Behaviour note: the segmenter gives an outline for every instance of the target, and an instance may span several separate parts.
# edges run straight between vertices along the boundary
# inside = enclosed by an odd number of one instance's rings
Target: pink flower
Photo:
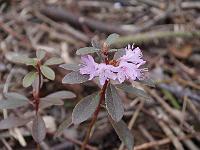
[[[132,63],[124,62],[123,61],[121,62],[120,63],[118,67],[117,66],[115,70],[117,73],[117,78],[120,83],[124,82],[126,80],[136,80],[136,78],[141,79],[142,79],[142,78],[144,74],[143,73],[147,70],[145,69],[139,69],[138,66]]]
[[[87,56],[82,56],[81,59],[83,63],[81,65],[84,67],[80,68],[80,73],[83,74],[88,74],[90,76],[89,80],[92,80],[96,75],[97,77],[97,68],[98,64],[94,61],[93,57],[89,55],[85,55]]]
[[[141,50],[140,51],[139,47],[134,48],[134,45],[131,46],[130,44],[125,48],[126,54],[120,58],[119,59],[120,63],[121,61],[125,62],[129,62],[134,64],[138,66],[136,67],[138,67],[146,63],[147,62],[142,59],[143,56]]]
[[[104,84],[106,80],[110,79],[115,80],[117,77],[116,73],[114,73],[115,67],[111,65],[107,65],[104,63],[102,63],[98,65],[98,68],[97,73],[99,76],[99,80],[101,85],[102,85]]]
[[[87,74],[90,76],[89,80],[93,79],[95,77],[99,77],[100,84],[102,85],[104,84],[106,80],[111,80],[109,79],[115,80],[117,79],[120,83],[124,82],[126,80],[134,80],[138,79],[140,80],[144,78],[145,76],[145,72],[149,71],[146,69],[148,68],[139,68],[147,62],[143,60],[142,57],[143,56],[141,50],[137,47],[138,48],[134,48],[134,46],[129,45],[124,49],[126,50],[126,54],[121,57],[117,60],[119,64],[118,66],[114,66],[109,64],[102,63],[98,64],[94,61],[93,57],[89,55],[81,57],[83,64],[82,62],[82,66],[84,67],[80,68],[80,73],[83,74]]]

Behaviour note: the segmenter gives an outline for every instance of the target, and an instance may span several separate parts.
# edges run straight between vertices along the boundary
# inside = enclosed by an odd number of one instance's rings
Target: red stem
[[[81,150],[85,150],[85,148],[87,144],[88,143],[92,128],[94,125],[97,119],[98,115],[100,111],[101,105],[105,100],[105,94],[107,86],[109,82],[110,81],[106,80],[101,90],[100,95],[100,100],[98,105],[93,115],[93,117],[89,125],[88,130],[85,137],[82,145]],[[108,55],[108,50],[109,48],[107,44],[105,43],[104,42],[102,49],[103,50],[101,50],[105,57],[104,61],[106,63],[104,64],[109,64]]]
[[[36,116],[37,114],[39,109],[40,97],[40,93],[41,79],[40,62],[39,64],[39,61],[36,67],[38,74],[39,78],[38,89],[37,87],[35,91],[33,88],[33,94],[35,101],[35,106]]]
[[[101,88],[100,96],[100,100],[96,110],[93,115],[93,117],[89,125],[88,130],[82,145],[81,150],[85,150],[85,148],[89,140],[90,135],[92,128],[94,125],[97,119],[98,115],[100,111],[101,105],[104,101],[105,99],[105,93],[107,86],[109,82],[106,80],[105,85],[104,83],[102,90]]]

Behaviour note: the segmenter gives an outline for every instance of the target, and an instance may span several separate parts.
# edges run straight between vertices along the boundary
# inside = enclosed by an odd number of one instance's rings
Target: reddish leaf
[[[46,135],[46,130],[45,123],[41,116],[37,115],[37,117],[36,115],[33,121],[32,130],[32,135],[35,141],[38,143],[42,142]]]
[[[84,98],[77,104],[73,110],[72,117],[72,122],[75,124],[79,124],[84,121],[88,119],[88,118],[92,116],[92,115],[95,111],[99,103],[99,95],[96,93],[93,94],[88,96]]]
[[[54,105],[64,105],[64,102],[62,100],[53,98],[48,98],[45,97],[40,99],[41,100],[39,106],[40,109],[44,109],[48,107],[50,107]]]
[[[120,97],[117,92],[116,88],[111,84],[109,84],[106,91],[105,101],[107,110],[108,110],[108,112],[112,118],[113,120],[117,121],[121,120],[122,116],[123,118],[124,111],[123,104]]]
[[[8,129],[24,125],[31,121],[33,119],[31,118],[19,118],[15,117],[11,116],[13,117],[9,117],[5,119],[0,121],[0,129]]]
[[[133,150],[134,143],[134,139],[132,134],[131,133],[131,132],[128,128],[124,121],[122,120],[121,120],[118,122],[116,122],[110,118],[111,119],[109,119],[112,125],[120,139],[124,144],[127,148],[129,150]]]
[[[78,72],[80,71],[74,71],[76,72],[72,72],[68,74],[63,78],[62,83],[71,84],[75,84],[82,83],[88,81],[89,77],[88,75],[83,75]]]
[[[77,96],[75,94],[69,91],[58,91],[53,93],[52,93],[46,96],[46,98],[50,98],[63,99],[67,99],[74,98]]]
[[[79,65],[75,64],[63,64],[58,67],[60,67],[67,70],[78,71],[79,71],[80,67]]]
[[[121,89],[128,93],[138,95],[136,96],[142,97],[147,99],[151,99],[151,97],[143,90],[136,88],[131,85],[123,84],[119,84],[121,85],[117,85],[116,87]]]

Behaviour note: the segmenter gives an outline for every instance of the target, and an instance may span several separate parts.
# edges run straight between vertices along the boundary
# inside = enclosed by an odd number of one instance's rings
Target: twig
[[[166,123],[161,120],[159,120],[158,123],[159,125],[167,136],[169,137],[172,142],[174,146],[177,150],[184,150],[183,146],[182,145],[177,138],[173,133],[169,127],[168,127]],[[156,114],[156,113],[153,109],[152,111],[151,109],[152,113]]]
[[[151,32],[142,33],[138,34],[129,36],[122,36],[117,40],[115,44],[118,45],[125,45],[129,43],[135,43],[139,44],[141,43],[153,41],[159,39],[168,39],[178,37],[185,38],[200,37],[200,30],[195,30],[197,31],[175,31],[177,32],[171,31],[167,31]]]
[[[66,139],[71,142],[80,146],[84,145],[83,144],[81,141],[74,139],[73,139],[69,137],[65,134],[64,135],[65,139]],[[96,150],[98,149],[92,146],[87,144],[85,147],[86,149],[91,150]]]
[[[181,122],[183,117],[184,117],[181,112],[177,110],[170,107],[158,94],[154,91],[147,88],[144,88],[158,101],[156,102],[160,103],[163,108],[170,114],[180,122]]]
[[[48,23],[52,25],[55,29],[62,30],[67,33],[68,33],[81,40],[85,42],[88,42],[89,40],[88,36],[87,36],[79,31],[73,28],[67,24],[61,24],[57,23],[46,16],[38,12],[35,12],[35,15],[39,18]]]
[[[45,7],[40,10],[42,14],[43,14],[49,17],[54,20],[59,21],[68,22],[75,25],[86,25],[90,27],[91,28],[110,33],[127,34],[135,33],[135,30],[131,31],[126,30],[121,27],[103,22],[78,15],[68,11],[61,8],[55,7]]]
[[[159,114],[163,116],[168,123],[168,124],[170,127],[174,132],[177,136],[185,136],[185,134],[179,127],[175,122],[172,122],[172,118],[171,120],[168,116],[162,109],[158,108],[157,111],[158,109]],[[183,141],[188,148],[192,150],[198,150],[198,148],[192,141],[188,139],[189,140],[185,140]]]
[[[184,9],[200,9],[200,2],[196,1],[191,2],[189,1],[185,2],[183,2],[181,3],[181,7]]]
[[[171,138],[166,138],[164,139],[152,142],[142,144],[142,145],[135,146],[134,150],[140,150],[149,149],[153,147],[166,144],[172,142],[170,139]],[[183,141],[187,139],[189,139],[200,135],[200,133],[198,132],[196,133],[184,136],[177,137],[178,140]]]
[[[6,146],[7,150],[13,150],[10,146],[5,139],[1,139],[2,143]]]
[[[155,139],[154,138],[143,125],[139,125],[138,127],[142,134],[151,142],[155,142]],[[158,146],[155,146],[155,149],[158,150]]]

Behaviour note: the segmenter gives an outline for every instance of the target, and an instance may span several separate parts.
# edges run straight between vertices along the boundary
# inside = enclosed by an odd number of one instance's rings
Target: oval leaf
[[[93,37],[91,40],[91,44],[94,48],[101,49],[101,47],[99,41],[97,41],[96,37]]]
[[[41,116],[37,115],[37,117],[36,115],[33,121],[32,128],[32,135],[35,141],[38,143],[42,142],[46,135],[46,130],[45,123]]]
[[[126,52],[125,49],[119,49],[114,55],[113,59],[116,60],[123,56],[123,54],[124,56]]]
[[[116,122],[110,118],[111,119],[109,119],[112,125],[120,139],[124,144],[127,148],[129,150],[133,150],[134,143],[134,139],[132,134],[131,133],[131,132],[128,128],[124,121],[122,120],[121,120],[118,122]]]
[[[84,98],[77,104],[73,110],[72,117],[72,122],[75,124],[79,124],[84,121],[91,117],[92,115],[95,111],[99,103],[99,95],[96,93],[93,94],[88,96]]]
[[[43,64],[46,65],[57,65],[63,63],[63,59],[54,57],[53,57],[49,59]]]
[[[45,97],[40,99],[41,100],[39,106],[40,109],[44,109],[50,107],[54,105],[64,105],[64,102],[62,100],[53,98],[48,98]]]
[[[111,84],[109,84],[106,91],[105,99],[106,107],[108,111],[108,112],[112,118],[114,120],[118,122],[123,117],[124,111],[123,104],[120,97],[117,92],[116,88]]]
[[[121,89],[128,93],[138,95],[136,96],[142,97],[147,99],[151,99],[151,97],[144,91],[140,89],[138,89],[130,85],[122,84],[118,85],[116,87]]]
[[[23,79],[23,85],[24,87],[28,87],[32,84],[36,77],[36,72],[32,71],[28,73]]]
[[[46,53],[44,50],[37,50],[36,53],[36,57],[40,60],[41,60],[45,57]]]
[[[79,65],[75,64],[63,64],[58,67],[60,67],[67,70],[78,71],[79,71],[80,67]]]
[[[11,109],[23,106],[24,105],[29,104],[28,98],[20,94],[14,92],[10,92],[5,94],[6,100],[1,100],[0,103],[0,109]]]
[[[140,82],[145,85],[152,87],[156,87],[156,82],[152,79],[148,78],[150,79],[140,80],[137,81]]]
[[[110,45],[114,43],[119,37],[119,35],[115,33],[111,34],[107,37],[106,42],[109,46]]]
[[[8,129],[24,125],[31,121],[33,119],[31,118],[19,118],[15,117],[11,116],[13,117],[9,117],[5,119],[0,121],[0,129]]]
[[[72,120],[71,115],[70,117],[64,120],[59,126],[55,134],[55,137],[57,137],[62,133],[64,129],[68,128],[72,123]]]
[[[23,95],[20,94],[15,92],[8,92],[10,93],[6,93],[5,96],[7,99],[16,99],[28,101],[28,98]]]
[[[76,96],[73,92],[67,91],[59,91],[52,93],[46,96],[45,98],[50,98],[63,99],[75,98]]]
[[[75,84],[82,83],[88,81],[89,77],[88,75],[83,75],[79,73],[81,72],[77,71],[76,71],[69,73],[63,78],[62,83],[71,84]]]
[[[46,66],[45,67],[44,65],[40,67],[42,73],[46,78],[50,80],[54,80],[55,78],[55,73],[54,72],[50,67]]]
[[[92,47],[83,47],[85,48],[81,48],[76,51],[76,54],[79,55],[84,55],[97,52],[101,49],[99,49]]]
[[[28,104],[30,103],[26,100],[16,99],[8,99],[6,100],[1,100],[0,103],[0,109],[12,109],[23,106],[24,105]]]
[[[21,53],[11,52],[9,52],[5,54],[6,59],[11,62],[15,63],[28,64],[26,63],[32,61],[32,58],[28,58],[28,56]]]

